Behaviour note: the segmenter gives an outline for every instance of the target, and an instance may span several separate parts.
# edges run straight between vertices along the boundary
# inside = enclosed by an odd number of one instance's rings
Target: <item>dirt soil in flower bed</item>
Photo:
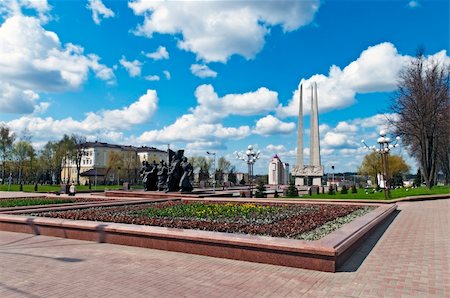
[[[35,216],[59,218],[78,220],[87,220],[157,226],[174,228],[191,229],[233,233],[239,233],[292,238],[321,226],[330,221],[347,215],[364,207],[361,206],[349,205],[277,204],[254,204],[206,202],[201,203],[182,201],[155,203],[109,207],[96,207],[87,209],[33,213],[31,215]],[[221,212],[216,212],[218,208]]]

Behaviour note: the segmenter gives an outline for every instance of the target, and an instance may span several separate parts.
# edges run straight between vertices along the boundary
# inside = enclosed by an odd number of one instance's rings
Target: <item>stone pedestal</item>
[[[323,166],[294,166],[292,171],[292,175],[296,177],[295,180],[295,184],[300,186],[305,185],[313,186],[311,185],[320,186],[321,186],[321,181],[323,174],[324,176],[324,171]]]

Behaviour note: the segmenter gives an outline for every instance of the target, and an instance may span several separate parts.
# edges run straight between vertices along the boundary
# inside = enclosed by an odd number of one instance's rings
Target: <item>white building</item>
[[[80,164],[80,183],[83,184],[90,182],[92,184],[103,181],[107,181],[111,182],[124,179],[131,176],[136,176],[137,171],[139,170],[143,161],[151,162],[156,161],[158,164],[160,160],[167,160],[167,152],[151,147],[137,147],[111,144],[100,142],[87,142],[81,145],[83,149],[83,153]],[[72,181],[76,181],[77,171],[75,160],[69,160],[67,163],[62,165],[61,177],[62,181],[68,183]],[[114,166],[110,164],[116,159]],[[115,157],[111,156],[115,153]]]
[[[275,155],[271,161],[268,168],[268,184],[271,185],[285,185],[289,183],[289,164],[287,163],[283,163],[278,156],[279,155]]]

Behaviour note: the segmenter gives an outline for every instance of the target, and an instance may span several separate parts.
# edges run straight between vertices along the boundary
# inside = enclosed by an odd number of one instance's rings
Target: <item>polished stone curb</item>
[[[8,214],[0,214],[0,230],[66,238],[110,243],[202,255],[301,268],[330,272],[335,272],[338,266],[343,263],[369,234],[378,225],[390,214],[396,210],[397,205],[364,204],[370,206],[378,206],[375,210],[355,220],[317,241],[309,241],[272,237],[183,229],[117,223],[74,220],[17,215],[10,213],[21,213],[25,211],[13,211]],[[128,204],[145,203],[149,201],[140,200],[136,201],[106,203],[101,206],[110,206]],[[66,207],[48,208],[54,211],[75,209],[71,206]],[[78,206],[77,209],[102,205],[100,204]],[[25,212],[42,212],[43,208],[34,210],[30,209]],[[306,204],[300,201],[293,204]]]

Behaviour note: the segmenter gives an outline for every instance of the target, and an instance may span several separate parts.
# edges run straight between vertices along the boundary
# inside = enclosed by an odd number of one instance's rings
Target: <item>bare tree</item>
[[[428,188],[434,186],[436,182],[436,176],[440,163],[438,159],[441,156],[448,156],[448,146],[445,153],[438,155],[444,141],[448,142],[450,131],[450,97],[449,93],[450,73],[450,66],[443,61],[433,60],[426,60],[423,54],[423,50],[420,50],[416,57],[412,59],[411,64],[400,73],[400,79],[396,96],[393,99],[391,110],[399,116],[393,122],[397,133],[402,136],[403,142],[408,148],[412,156],[418,161],[423,177]]]
[[[18,184],[23,184],[23,174],[24,164],[27,160],[31,160],[31,157],[33,153],[34,155],[34,150],[30,142],[26,141],[18,141],[18,142],[14,144],[14,147],[13,152],[16,163],[18,174]]]
[[[0,128],[0,155],[2,163],[2,184],[4,183],[6,162],[10,155],[12,151],[15,138],[15,134],[11,132],[9,127],[5,125],[1,125]]]
[[[76,179],[78,186],[80,183],[80,177],[81,165],[82,157],[86,155],[86,137],[80,135],[74,134],[72,134],[71,139],[73,143],[75,148],[73,153],[76,167],[77,175]]]

